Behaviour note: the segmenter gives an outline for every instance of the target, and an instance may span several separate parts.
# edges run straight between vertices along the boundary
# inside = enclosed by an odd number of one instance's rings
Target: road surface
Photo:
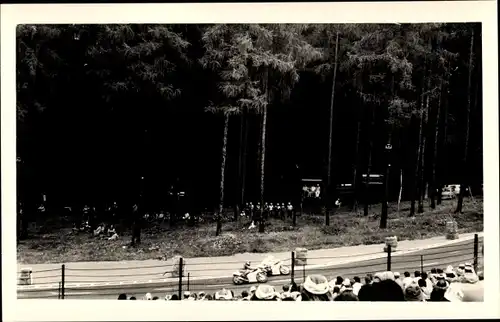
[[[461,263],[473,262],[473,240],[465,240],[458,243],[426,249],[399,255],[395,254],[391,256],[391,270],[402,273],[408,271],[412,273],[416,270],[429,270],[434,267],[444,269],[449,265],[455,266]],[[148,292],[163,299],[166,294],[177,293],[179,288],[179,280],[175,278],[164,278],[143,283],[120,284],[110,285],[97,284],[93,286],[82,285],[77,287],[70,284],[65,288],[65,299],[116,299],[119,293],[123,293],[140,299]],[[380,252],[378,258],[357,260],[353,258],[351,263],[345,263],[348,259],[338,264],[329,265],[325,267],[318,266],[305,270],[300,267],[295,267],[294,278],[297,284],[302,282],[305,276],[313,274],[321,274],[330,279],[340,275],[351,279],[355,276],[362,277],[369,273],[387,270],[387,254]],[[202,276],[192,277],[188,281],[187,277],[183,278],[182,289],[194,292],[204,291],[212,294],[223,288],[233,290],[235,294],[240,294],[244,290],[248,290],[251,285],[233,285],[231,275],[226,273],[224,277],[206,278]],[[18,299],[32,299],[49,298],[58,299],[60,290],[56,287],[51,289],[35,289],[27,291],[18,291]],[[274,285],[279,291],[284,284],[290,283],[291,275],[270,277],[267,284]],[[480,237],[480,246],[482,243],[482,237]]]

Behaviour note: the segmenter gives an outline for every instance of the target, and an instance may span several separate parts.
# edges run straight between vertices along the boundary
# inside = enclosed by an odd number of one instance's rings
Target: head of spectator
[[[137,297],[134,296],[130,297],[129,301],[130,300],[136,300],[136,298]]]
[[[154,300],[159,300],[159,297],[157,296],[155,296],[151,299]]]
[[[483,271],[479,271],[478,273],[477,271],[477,274],[479,281],[483,281],[484,279],[484,273]]]
[[[421,277],[423,280],[427,280],[429,276],[428,276],[427,272],[423,272],[421,273]]]
[[[255,292],[252,296],[250,300],[253,301],[277,301],[278,299],[278,294],[275,290],[273,286],[265,284],[260,284]]]
[[[381,301],[386,302],[401,301],[405,301],[404,293],[400,285],[392,279],[387,279],[377,283],[374,283],[371,290],[371,294],[368,294],[372,297],[368,301]],[[357,295],[362,301],[361,294],[361,289],[359,294]]]
[[[437,274],[437,272],[436,268],[432,268],[430,272],[432,273],[430,274],[435,274],[433,275]]]
[[[286,284],[284,286],[283,284],[282,290],[283,288],[283,292],[285,292],[285,293],[290,291],[290,285]]]
[[[354,282],[352,286],[353,289],[353,293],[357,296],[362,286],[360,278],[357,276],[356,275],[353,279]]]
[[[338,285],[333,288],[333,293],[335,294],[339,294],[340,292],[340,288]]]
[[[372,281],[373,280],[369,277],[367,275],[364,279],[365,285],[368,284],[370,284]]]
[[[420,288],[426,287],[427,286],[426,281],[422,278],[418,280],[417,283]]]
[[[168,294],[166,294],[164,300],[166,301],[170,301],[172,299],[172,295]]]
[[[119,293],[118,300],[127,300],[127,295],[124,293],[120,294]]]
[[[373,294],[374,284],[378,284],[376,283],[366,283],[368,284],[364,284],[360,289],[357,296],[358,296],[359,301],[372,301],[373,297]]]
[[[484,284],[481,282],[473,284],[454,283],[449,286],[444,295],[445,299],[451,302],[484,302]]]
[[[258,289],[254,286],[251,286],[249,290],[251,296],[252,295],[257,291],[255,290]]]
[[[223,288],[222,290],[215,293],[215,300],[232,300],[233,298],[233,293]]]
[[[424,295],[421,289],[418,285],[417,283],[413,283],[409,285],[408,285],[405,290],[405,300],[408,301],[412,301],[421,302],[425,300]]]
[[[359,276],[354,276],[353,279],[354,283],[361,283],[361,280]]]
[[[202,291],[201,290],[198,294],[198,300],[205,300],[206,293]]]
[[[432,291],[430,295],[430,301],[434,302],[441,301],[447,301],[444,297],[444,295],[449,285],[448,282],[447,283],[445,279],[439,279],[435,285],[433,287]]]
[[[380,272],[376,273],[374,277],[374,281],[381,282],[379,281],[390,280],[395,280],[394,275],[393,273],[389,271],[384,271],[386,272]]]
[[[398,272],[394,272],[394,276],[395,280],[400,278],[400,273]]]
[[[213,298],[211,294],[206,294],[205,296],[205,300],[210,301],[213,299]]]
[[[172,300],[179,300],[179,298],[177,294],[172,294],[171,298],[169,299]]]
[[[465,264],[460,264],[456,270],[457,274],[458,275],[460,276],[464,274],[465,266]]]
[[[341,276],[337,276],[335,281],[335,285],[342,285],[342,284],[344,280]]]
[[[334,301],[359,301],[358,297],[352,292],[350,291],[345,291],[335,297]]]
[[[411,276],[411,274],[407,271],[405,272],[404,273],[404,277],[407,278]]]
[[[248,291],[244,290],[241,294],[242,298],[247,298],[249,295]]]
[[[421,272],[417,270],[417,271],[414,272],[414,277],[416,278],[420,278],[421,276]]]
[[[302,286],[301,297],[303,301],[332,301],[332,294],[330,291],[328,280],[324,276],[320,275],[309,275],[305,280]]]
[[[464,272],[463,276],[459,280],[463,283],[468,283],[473,284],[479,281],[479,279],[472,266],[472,265],[468,264],[470,265],[465,265]]]
[[[295,282],[294,280],[291,285],[290,290],[291,293],[296,292],[300,292],[300,288],[299,287]]]
[[[144,300],[152,300],[152,294],[150,293],[146,293],[144,297]]]
[[[191,293],[189,291],[185,291],[183,294],[183,299],[186,300],[190,297]]]
[[[436,271],[437,274],[439,275],[443,275],[444,273],[444,271],[440,268],[439,267]]]

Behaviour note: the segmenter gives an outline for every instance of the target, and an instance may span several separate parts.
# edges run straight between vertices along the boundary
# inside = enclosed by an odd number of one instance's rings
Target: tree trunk
[[[445,91],[444,89],[445,96],[442,97],[443,103],[443,109],[442,114],[443,122],[442,147],[442,151],[443,151],[442,155],[446,155],[447,140],[448,130],[448,96],[449,84],[450,74],[448,73],[447,77],[447,81],[445,85]],[[440,205],[442,201],[442,197],[443,179],[442,179],[444,171],[443,170],[443,162],[446,158],[441,158],[438,163],[441,173],[440,177],[441,177],[438,181],[438,186],[437,205]],[[451,62],[448,66],[448,71],[451,67]]]
[[[264,232],[265,222],[264,224],[265,219],[263,215],[264,202],[265,170],[265,164],[266,142],[266,137],[267,115],[267,103],[263,108],[262,115],[261,138],[261,147],[260,170],[260,196],[261,208],[260,212],[261,212],[259,227],[259,232]],[[268,72],[267,70],[264,77],[265,94],[267,99],[269,99],[268,76]]]
[[[221,155],[222,155],[221,161],[220,178],[220,189],[219,212],[217,218],[217,223],[216,236],[220,235],[221,229],[222,216],[224,204],[224,193],[225,173],[226,167],[227,145],[228,133],[229,119],[229,115],[225,114],[224,117],[224,123],[223,142]]]
[[[460,188],[460,192],[458,198],[457,207],[454,213],[462,213],[463,201],[466,190],[468,186],[468,172],[467,165],[468,149],[469,141],[470,123],[471,101],[471,84],[473,61],[473,55],[474,33],[474,29],[472,29],[470,44],[469,70],[468,79],[468,93],[467,104],[466,117],[464,145],[463,168],[462,180]]]
[[[424,198],[426,190],[425,169],[425,157],[427,130],[426,132],[427,127],[429,111],[430,95],[426,95],[426,107],[423,111],[422,118],[423,119],[422,123],[422,142],[421,140],[422,145],[420,150],[421,154],[420,159],[420,190],[418,208],[418,213],[424,213]],[[430,88],[430,78],[428,78],[428,82],[427,87],[428,91]]]
[[[238,148],[239,146],[238,161],[237,184],[237,190],[241,191],[242,187],[241,188],[242,182],[242,167],[243,151],[243,147],[244,117],[243,112],[240,117],[240,124],[239,143]],[[234,221],[237,221],[239,216],[240,211],[243,207],[243,199],[239,197],[238,197],[235,202],[233,218]]]
[[[356,143],[355,156],[356,159],[353,174],[353,191],[355,199],[354,201],[353,210],[357,212],[357,188],[358,178],[357,169],[359,165],[359,148],[360,142],[361,124],[361,120],[358,120],[357,129]]]
[[[247,156],[248,134],[249,127],[248,124],[248,115],[245,111],[243,114],[244,118],[244,136],[242,144],[243,145],[243,149],[242,153],[243,157],[242,161],[241,174],[242,178],[241,179],[241,191],[240,204],[243,205],[245,201],[246,178],[246,173],[247,169],[246,168]]]
[[[338,47],[339,37],[339,33],[337,30],[336,37],[335,51],[334,70],[333,77],[331,98],[330,107],[329,132],[328,160],[327,175],[327,183],[325,189],[323,193],[323,205],[325,212],[325,225],[329,227],[330,221],[330,212],[328,200],[330,196],[331,182],[332,153],[333,135],[334,106],[335,92],[336,81],[337,73]]]
[[[439,146],[438,146],[440,134],[440,120],[442,96],[443,82],[443,78],[441,78],[440,87],[440,94],[437,105],[436,109],[435,126],[435,131],[433,151],[432,174],[430,189],[431,205],[431,209],[435,209],[436,205],[435,201],[438,190],[436,176],[436,169],[438,157],[438,150]]]
[[[372,162],[372,156],[373,142],[372,135],[370,135],[369,141],[369,145],[368,162],[366,178],[365,182],[364,203],[364,216],[368,216],[369,200],[369,190],[370,178]],[[372,107],[372,113],[371,128],[372,132],[374,130],[375,118],[375,109],[376,108]]]

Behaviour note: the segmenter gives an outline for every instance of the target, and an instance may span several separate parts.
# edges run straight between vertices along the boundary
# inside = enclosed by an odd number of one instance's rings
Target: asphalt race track
[[[402,273],[408,271],[413,274],[414,270],[421,270],[422,264],[425,271],[435,267],[444,269],[449,265],[455,266],[461,263],[473,262],[473,240],[467,240],[455,244],[427,249],[401,255],[392,255],[391,270]],[[126,293],[129,297],[134,296],[139,300],[148,292],[162,299],[168,294],[177,293],[179,288],[178,280],[173,280],[169,282],[158,282],[139,284],[129,284],[92,287],[65,288],[65,299],[116,299],[120,293]],[[350,278],[357,276],[363,278],[366,274],[387,270],[387,257],[375,259],[365,260],[331,266],[312,269],[305,271],[300,267],[295,267],[295,274],[294,278],[296,283],[301,283],[305,276],[312,274],[323,274],[329,279],[339,276]],[[223,288],[233,290],[236,296],[244,290],[248,290],[251,285],[233,285],[231,277],[221,277],[208,279],[190,280],[188,285],[188,279],[184,277],[182,290],[194,292],[204,291],[212,294]],[[18,299],[58,299],[59,291],[55,289],[43,289],[24,291],[18,291]],[[279,291],[284,284],[291,282],[291,275],[270,277],[267,284],[274,285]],[[478,240],[482,245],[482,236]]]

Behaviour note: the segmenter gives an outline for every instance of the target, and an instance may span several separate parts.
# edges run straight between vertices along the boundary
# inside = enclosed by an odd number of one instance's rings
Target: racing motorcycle
[[[261,266],[265,268],[264,269],[266,272],[268,276],[284,275],[288,275],[290,272],[290,268],[286,265],[283,264],[281,260],[277,259],[272,256],[268,257],[262,261]]]
[[[253,283],[263,283],[267,282],[268,278],[267,272],[264,266],[259,265],[258,267],[250,271],[241,270],[234,273],[233,274],[233,283],[236,285],[246,284]]]

